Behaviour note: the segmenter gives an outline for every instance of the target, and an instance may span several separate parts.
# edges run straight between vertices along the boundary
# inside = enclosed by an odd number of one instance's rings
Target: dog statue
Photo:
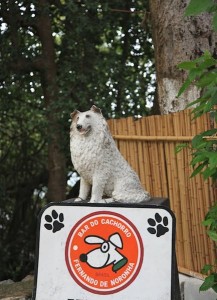
[[[92,186],[92,190],[91,194],[90,203],[109,202],[103,199],[103,196],[110,197],[110,200],[125,203],[137,203],[145,201],[149,201],[150,197],[148,192],[145,191],[142,187],[138,176],[125,160],[119,151],[111,135],[106,121],[101,112],[101,109],[93,105],[90,110],[83,112],[76,110],[70,114],[72,121],[70,131],[70,145],[71,157],[74,167],[81,177],[79,196],[75,201],[77,202],[87,200]]]

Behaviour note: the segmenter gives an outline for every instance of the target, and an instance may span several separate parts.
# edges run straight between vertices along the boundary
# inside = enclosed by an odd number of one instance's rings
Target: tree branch
[[[10,64],[10,68],[15,71],[24,71],[28,72],[33,71],[41,71],[45,68],[45,64],[44,60],[42,56],[41,56],[34,59],[33,60],[24,58],[20,58],[16,61],[15,61]]]

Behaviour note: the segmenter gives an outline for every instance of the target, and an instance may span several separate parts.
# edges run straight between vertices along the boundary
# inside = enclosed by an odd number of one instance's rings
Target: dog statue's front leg
[[[94,176],[93,178],[93,182],[92,189],[91,198],[89,202],[90,203],[98,203],[102,202],[104,203],[106,202],[102,200],[104,189],[106,182],[105,178],[103,178],[103,174],[98,175],[100,176]]]
[[[88,198],[91,187],[92,186],[88,183],[81,177],[80,182],[80,187],[79,194],[78,198],[75,199],[75,202],[80,202],[86,200]]]

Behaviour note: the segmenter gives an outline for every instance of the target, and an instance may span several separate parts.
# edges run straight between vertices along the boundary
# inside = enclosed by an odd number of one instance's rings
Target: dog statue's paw
[[[105,203],[114,203],[116,201],[112,198],[105,198],[104,201],[105,199]]]
[[[99,202],[92,199],[89,199],[91,200],[87,202],[90,203],[97,203]]]
[[[101,199],[97,202],[100,203],[106,203],[106,200],[105,202],[106,199]]]
[[[145,197],[144,201],[150,201],[151,197],[149,193],[145,191]]]
[[[85,200],[80,197],[77,197],[74,201],[74,203],[85,202]]]
[[[92,199],[87,203],[110,203],[114,202],[114,199],[112,198],[104,198],[97,200],[97,201]]]
[[[102,199],[96,200],[92,199],[87,203],[106,203],[105,200],[106,199]]]

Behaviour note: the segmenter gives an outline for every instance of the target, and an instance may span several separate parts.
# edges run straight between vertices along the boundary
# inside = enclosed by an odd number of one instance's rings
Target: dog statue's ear
[[[70,114],[72,121],[74,118],[79,112],[78,110],[75,110]]]
[[[102,114],[101,109],[97,107],[96,107],[94,104],[91,108],[92,111],[98,113]]]

